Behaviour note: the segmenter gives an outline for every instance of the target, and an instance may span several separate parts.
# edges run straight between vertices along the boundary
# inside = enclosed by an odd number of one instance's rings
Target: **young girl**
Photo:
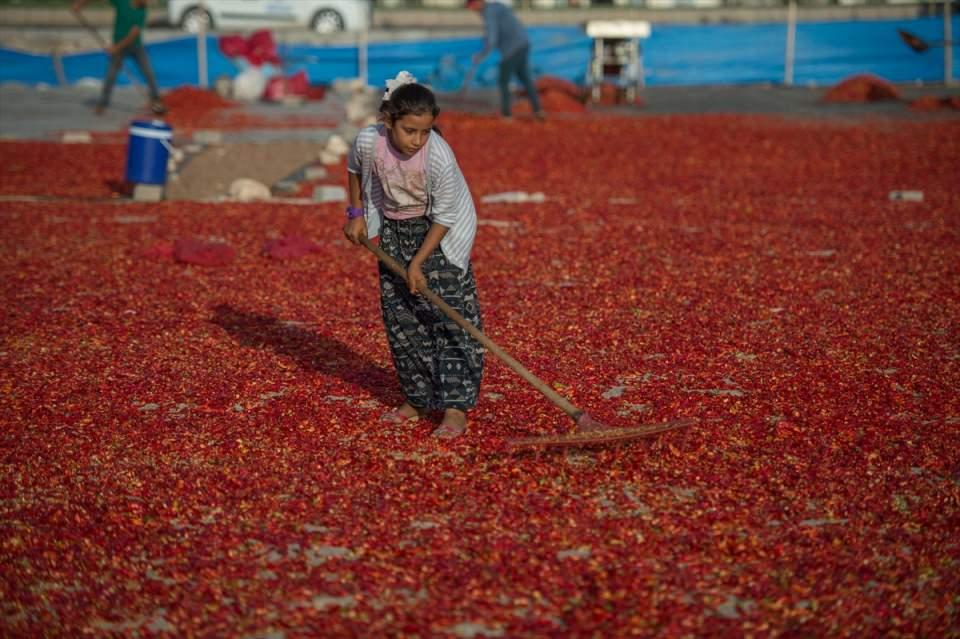
[[[433,126],[439,111],[434,94],[404,71],[388,84],[380,110],[382,123],[361,130],[348,157],[350,201],[344,233],[351,242],[359,243],[360,238],[380,236],[380,247],[408,269],[406,281],[379,264],[382,314],[392,355],[406,402],[381,416],[381,421],[400,423],[416,420],[430,410],[444,410],[444,419],[433,435],[449,439],[463,434],[467,425],[466,412],[475,406],[483,373],[483,346],[416,292],[419,284],[425,284],[471,323],[482,329],[477,291],[469,259],[477,228],[476,210],[469,190],[451,149]]]

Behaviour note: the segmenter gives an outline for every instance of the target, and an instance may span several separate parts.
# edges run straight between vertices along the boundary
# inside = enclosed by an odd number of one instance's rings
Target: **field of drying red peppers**
[[[0,633],[6,636],[405,637],[959,636],[960,632],[960,154],[960,120],[843,123],[740,116],[555,119],[541,125],[443,114],[440,123],[476,196],[508,190],[543,191],[543,204],[483,204],[474,261],[488,335],[597,419],[620,426],[691,416],[694,427],[626,446],[533,454],[504,452],[507,437],[568,431],[571,421],[491,356],[469,433],[449,444],[430,438],[434,423],[379,425],[376,417],[401,401],[379,318],[374,258],[341,239],[342,206],[109,201],[122,172],[123,146],[0,142],[0,194],[62,196],[51,201],[0,201],[2,285],[0,535]],[[178,239],[225,240],[236,252],[229,265],[205,268],[177,263],[166,248]],[[299,260],[274,260],[262,255],[265,241],[285,237],[310,238],[320,249]],[[922,202],[889,200],[894,190],[923,191]]]

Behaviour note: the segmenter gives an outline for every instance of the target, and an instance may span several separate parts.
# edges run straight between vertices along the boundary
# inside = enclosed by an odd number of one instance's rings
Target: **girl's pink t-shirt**
[[[374,170],[381,183],[384,197],[383,210],[385,217],[398,220],[408,219],[425,215],[427,209],[428,197],[426,187],[425,145],[414,155],[406,156],[395,149],[389,141],[388,134],[377,137],[374,158]]]

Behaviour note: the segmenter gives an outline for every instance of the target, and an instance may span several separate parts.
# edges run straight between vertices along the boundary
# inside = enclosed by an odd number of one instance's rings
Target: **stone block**
[[[223,143],[223,135],[221,131],[217,130],[196,130],[193,135],[193,141],[196,143],[206,145],[219,145]]]
[[[334,134],[328,138],[327,142],[324,149],[325,151],[341,156],[347,154],[350,148],[350,146],[344,138],[338,134]]]
[[[328,175],[328,172],[326,168],[322,166],[309,166],[304,171],[304,179],[309,181],[325,179]]]
[[[317,202],[345,202],[347,199],[346,189],[344,187],[335,185],[318,185],[313,192],[313,200]]]
[[[92,142],[92,137],[90,133],[86,131],[67,131],[62,134],[61,142],[68,144],[88,144]]]
[[[228,99],[232,98],[233,90],[233,79],[225,75],[219,75],[214,82],[214,91],[220,96]]]
[[[924,201],[924,192],[915,190],[898,190],[889,192],[889,201],[899,201],[922,202]]]
[[[340,155],[331,152],[324,149],[319,154],[319,158],[322,164],[327,165],[335,165],[340,163],[341,157]]]
[[[143,184],[139,183],[134,186],[133,195],[133,200],[141,202],[155,202],[163,200],[164,196],[164,185]]]
[[[283,193],[291,193],[296,192],[299,188],[299,184],[293,180],[282,180],[275,183],[272,188],[273,192]]]

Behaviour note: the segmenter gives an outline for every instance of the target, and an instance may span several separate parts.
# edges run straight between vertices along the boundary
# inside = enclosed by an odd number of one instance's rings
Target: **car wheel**
[[[336,11],[332,9],[323,9],[316,13],[311,22],[312,29],[317,33],[326,34],[343,31],[345,26],[342,16]]]
[[[212,17],[209,12],[199,7],[190,7],[183,15],[180,21],[180,26],[182,30],[192,33],[197,33],[202,30],[207,31],[213,30],[214,24]]]

